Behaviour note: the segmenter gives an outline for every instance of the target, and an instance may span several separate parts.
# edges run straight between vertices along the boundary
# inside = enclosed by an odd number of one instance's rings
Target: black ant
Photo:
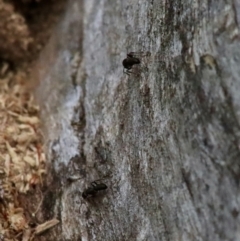
[[[141,64],[141,63],[140,59],[134,56],[134,52],[131,52],[127,54],[127,58],[125,58],[122,62],[123,68],[124,66],[123,70],[123,74],[124,73],[128,75],[131,75],[129,74],[133,72],[129,71],[132,69],[133,65],[137,64]]]
[[[91,186],[84,190],[82,194],[82,196],[85,200],[88,196],[93,196],[98,192],[102,190],[106,190],[108,188],[106,184],[102,183],[97,183],[97,179],[95,182],[94,180],[91,184]]]

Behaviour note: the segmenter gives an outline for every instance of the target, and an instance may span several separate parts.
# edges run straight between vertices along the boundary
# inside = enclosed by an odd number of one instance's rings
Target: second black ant
[[[106,184],[102,183],[97,183],[97,181],[93,181],[91,184],[91,186],[84,190],[82,194],[82,197],[85,199],[89,197],[90,196],[95,196],[97,193],[98,192],[102,190],[106,190],[108,188]]]

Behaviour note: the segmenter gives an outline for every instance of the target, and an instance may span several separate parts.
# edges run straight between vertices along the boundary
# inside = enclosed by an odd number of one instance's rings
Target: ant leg
[[[94,187],[96,187],[98,185],[96,181],[94,181],[90,184]]]
[[[99,184],[96,182],[104,180],[104,178],[100,178],[102,179],[98,179],[92,182],[91,183],[92,186],[95,187]]]
[[[126,75],[131,75],[129,74],[133,72],[131,72],[127,69],[128,70],[123,69],[123,73],[128,74]]]
[[[130,75],[132,73],[134,73],[129,70],[127,70],[126,74]]]

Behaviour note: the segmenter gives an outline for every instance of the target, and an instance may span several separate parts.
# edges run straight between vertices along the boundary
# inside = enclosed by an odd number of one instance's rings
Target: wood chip
[[[23,234],[22,241],[29,241],[31,236],[31,229],[27,229],[25,230],[24,230]]]
[[[8,142],[6,142],[6,146],[11,157],[13,163],[19,163],[19,159],[18,156],[14,150],[14,148],[12,148]]]
[[[18,116],[18,120],[23,123],[28,123],[32,125],[40,124],[39,123],[39,118],[35,117],[22,116]]]
[[[44,223],[37,226],[35,230],[35,234],[38,235],[42,233],[51,228],[59,223],[59,220],[55,219],[54,219],[47,221]]]

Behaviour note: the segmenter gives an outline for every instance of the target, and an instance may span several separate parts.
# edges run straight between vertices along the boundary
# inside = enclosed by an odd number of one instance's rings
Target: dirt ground
[[[0,107],[0,240],[34,240],[35,236],[58,222],[57,220],[52,220],[47,223],[37,220],[36,216],[41,204],[42,196],[42,186],[44,181],[45,167],[45,157],[43,149],[44,141],[41,132],[41,123],[39,117],[39,107],[35,104],[33,95],[27,87],[30,80],[31,69],[41,50],[46,44],[50,36],[52,30],[60,17],[65,5],[66,0],[11,0],[7,1],[0,0]]]

